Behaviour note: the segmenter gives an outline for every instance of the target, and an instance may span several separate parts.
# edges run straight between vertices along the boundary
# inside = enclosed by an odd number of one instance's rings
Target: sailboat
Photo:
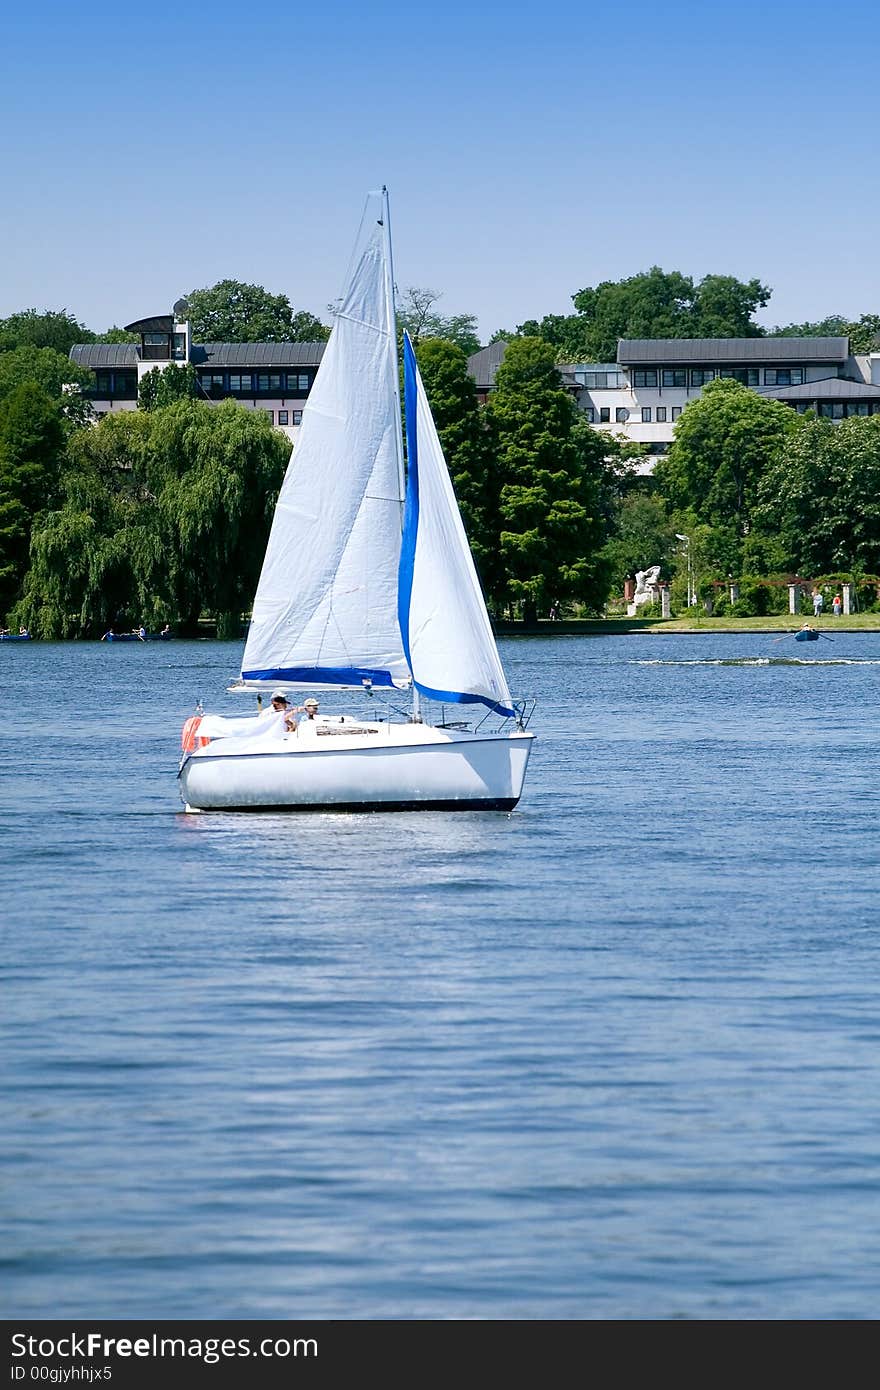
[[[512,700],[411,341],[403,336],[407,466],[404,462],[388,192],[369,195],[335,323],[308,401],[274,514],[236,689],[263,691],[360,690],[369,714],[319,715],[294,724],[272,711],[238,719],[201,713],[186,721],[179,778],[181,796],[188,810],[511,810],[520,798],[534,735],[527,728],[526,706]],[[394,718],[393,702],[403,698],[412,702]],[[429,722],[426,704],[439,707],[439,719]],[[392,713],[373,713],[384,697]]]

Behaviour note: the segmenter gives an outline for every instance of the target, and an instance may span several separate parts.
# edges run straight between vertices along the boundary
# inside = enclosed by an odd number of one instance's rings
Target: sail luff
[[[406,491],[406,478],[403,437],[403,428],[399,378],[399,364],[397,352],[397,327],[390,214],[390,202],[387,188],[383,186],[382,193],[383,205],[384,255],[389,347],[393,361],[396,414],[395,440],[397,453],[399,493],[401,511],[400,520],[402,530]]]
[[[398,616],[405,654],[416,688],[429,698],[452,703],[480,703],[510,718],[515,714],[461,516],[409,337],[404,333],[404,376],[408,463],[407,494],[398,581]]]

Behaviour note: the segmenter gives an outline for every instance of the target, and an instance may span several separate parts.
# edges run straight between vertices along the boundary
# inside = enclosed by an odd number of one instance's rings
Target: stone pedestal
[[[798,602],[800,586],[796,584],[791,584],[788,586],[789,596],[789,614],[796,614],[798,610]]]
[[[739,585],[735,582],[731,582],[729,588],[730,601],[732,605],[738,601],[740,593]]]
[[[850,614],[853,610],[852,597],[853,599],[853,585],[850,583],[844,583],[842,586],[842,612],[846,615]]]
[[[661,588],[661,616],[668,619],[671,615],[669,587],[665,586]]]

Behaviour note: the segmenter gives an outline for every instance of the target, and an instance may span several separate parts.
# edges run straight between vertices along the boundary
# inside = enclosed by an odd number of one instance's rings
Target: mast
[[[387,186],[382,186],[382,222],[384,233],[384,255],[389,336],[394,360],[394,385],[396,412],[394,434],[398,465],[401,531],[403,527],[406,488],[401,401],[400,397],[399,364],[397,353],[397,332],[390,218],[390,206]],[[420,696],[413,679],[412,688],[412,722],[421,724]]]
[[[382,215],[380,219],[384,234],[384,264],[386,287],[386,297],[390,348],[394,361],[394,387],[396,407],[395,432],[395,445],[397,454],[401,524],[402,529],[405,497],[405,474],[401,406],[399,380],[399,365],[397,353],[397,333],[389,200],[387,187],[383,185],[381,193],[382,203]]]

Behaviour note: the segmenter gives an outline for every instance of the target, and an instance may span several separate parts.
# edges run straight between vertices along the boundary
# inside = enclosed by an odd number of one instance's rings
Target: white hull
[[[521,730],[495,734],[480,734],[416,724],[361,727],[341,720],[305,726],[285,737],[220,738],[198,749],[185,760],[179,774],[181,797],[189,810],[320,810],[513,809],[520,797],[534,735]]]

